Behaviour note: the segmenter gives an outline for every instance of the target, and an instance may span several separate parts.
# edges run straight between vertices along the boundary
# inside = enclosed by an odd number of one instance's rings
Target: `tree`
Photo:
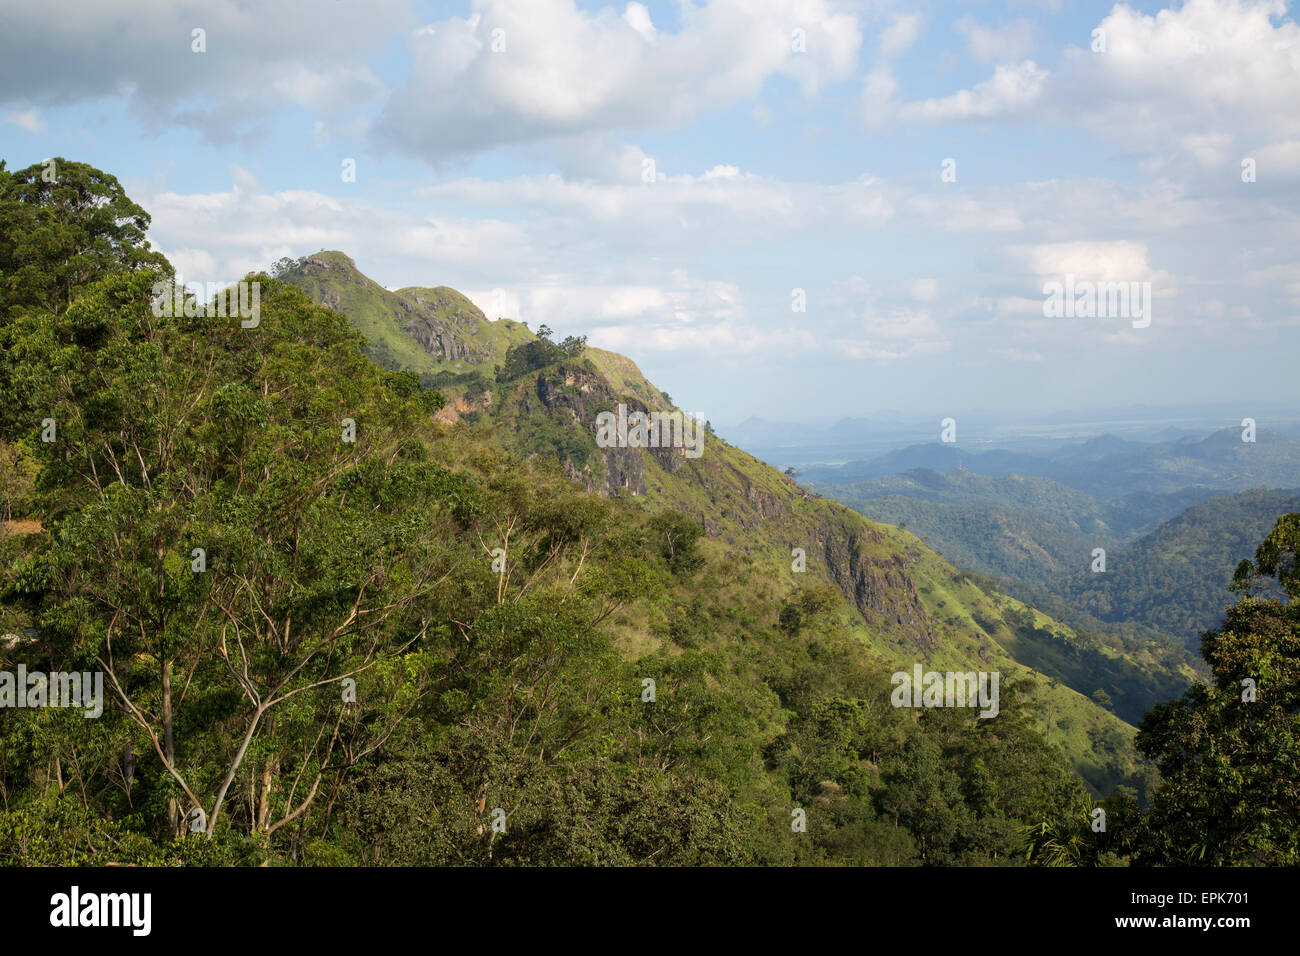
[[[31,494],[33,489],[36,470],[35,462],[16,444],[9,444],[0,438],[0,521],[7,521],[15,517],[25,516],[31,505]]]
[[[564,355],[569,358],[578,358],[586,347],[587,340],[587,336],[582,336],[567,336],[560,344],[559,348]]]
[[[704,557],[699,553],[698,543],[704,532],[700,525],[678,511],[664,511],[654,515],[649,524],[649,529],[660,555],[667,563],[669,569],[674,575],[688,576],[704,565]]]
[[[385,734],[394,714],[346,708],[338,687],[412,653],[431,617],[430,595],[452,567],[435,518],[449,483],[426,461],[419,428],[428,415],[416,379],[386,374],[364,359],[360,339],[342,317],[313,305],[303,292],[262,275],[261,326],[251,335],[235,319],[159,318],[151,312],[152,273],[108,275],[41,332],[57,344],[47,356],[22,348],[32,359],[19,370],[33,382],[46,375],[60,439],[38,447],[42,469],[36,497],[56,530],[20,572],[23,594],[55,659],[94,663],[165,775],[154,787],[171,792],[165,825],[171,836],[180,830],[179,796],[205,814],[212,834],[245,761],[255,759],[261,776],[244,806],[257,804],[249,828],[268,832],[304,813],[325,783]],[[347,417],[361,423],[359,438],[349,443],[339,425]],[[290,802],[272,813],[272,789],[288,793]]]
[[[1300,696],[1300,578],[1295,561],[1300,548],[1300,513],[1281,516],[1251,561],[1243,561],[1237,571],[1232,589],[1242,596],[1227,612],[1223,625],[1202,635],[1202,653],[1212,672],[1212,683],[1195,685],[1178,700],[1157,706],[1142,723],[1136,745],[1156,764],[1165,782],[1154,798],[1148,821],[1149,838],[1139,850],[1138,862],[1161,864],[1254,865],[1293,865],[1300,862]]]
[[[9,173],[0,161],[0,321],[16,306],[34,306],[58,312],[70,305],[78,291],[109,272],[154,269],[170,274],[171,268],[160,252],[152,251],[145,237],[151,217],[128,197],[116,178],[91,166],[58,158]]]

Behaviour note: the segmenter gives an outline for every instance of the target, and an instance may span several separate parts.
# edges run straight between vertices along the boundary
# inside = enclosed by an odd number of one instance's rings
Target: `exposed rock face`
[[[472,412],[485,410],[492,406],[493,396],[491,390],[485,390],[482,395],[472,401],[462,397],[447,404],[433,416],[436,421],[450,424],[458,421],[462,415]]]
[[[866,618],[895,624],[904,631],[913,645],[922,652],[929,653],[936,645],[937,641],[914,580],[908,572],[905,557],[896,551],[883,561],[876,560],[860,532],[841,527],[824,529],[817,541],[822,550],[822,556],[833,582]]]
[[[645,495],[645,480],[641,457],[637,449],[627,448],[608,448],[601,450],[603,456],[605,469],[605,493],[611,496],[619,496],[625,493],[636,495]]]
[[[491,350],[474,348],[466,339],[478,334],[480,324],[488,321],[482,312],[465,298],[452,290],[440,287],[433,290],[403,291],[401,302],[402,314],[396,317],[406,333],[422,345],[426,352],[438,358],[477,364],[491,358]]]
[[[536,395],[540,404],[548,410],[564,409],[594,437],[597,431],[596,416],[600,410],[608,410],[622,400],[627,405],[629,414],[634,411],[650,411],[649,407],[633,398],[616,396],[602,376],[587,369],[567,368],[563,380],[552,380],[546,372],[539,373],[536,382]],[[583,483],[588,490],[610,497],[645,494],[646,484],[641,449],[612,447],[596,449],[603,462],[604,480],[599,482],[589,465],[580,472],[566,461],[566,472]],[[680,464],[682,450],[673,448],[647,450],[666,468],[674,471]]]
[[[476,348],[472,341],[487,321],[483,313],[460,293],[445,287],[430,289],[405,289],[387,296],[387,301],[396,303],[391,313],[398,327],[415,340],[431,355],[441,359],[477,364],[493,358],[490,348]],[[321,304],[336,311],[346,312],[345,294],[351,289],[378,288],[356,269],[355,261],[340,253],[306,255],[299,263],[297,273],[320,280],[319,299]]]
[[[782,516],[786,513],[786,509],[777,495],[760,489],[751,485],[746,491],[746,499],[754,515],[760,519],[765,519]]]

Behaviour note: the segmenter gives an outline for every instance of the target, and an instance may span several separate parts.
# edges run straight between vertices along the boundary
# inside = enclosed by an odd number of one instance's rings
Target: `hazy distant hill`
[[[1150,444],[1129,442],[1105,435],[1074,448],[1065,448],[1052,455],[1026,455],[1001,450],[969,451],[957,444],[932,443],[912,446],[868,460],[835,467],[808,468],[803,475],[808,482],[840,484],[876,478],[921,467],[946,472],[960,467],[977,474],[995,477],[1017,474],[1045,477],[1105,500],[1140,492],[1163,494],[1199,488],[1232,492],[1261,487],[1293,487],[1300,478],[1300,442],[1267,428],[1258,428],[1255,443],[1242,442],[1240,428],[1228,427],[1204,436]]]
[[[1191,504],[1215,494],[1206,488],[1164,493],[1135,492],[1119,500],[1102,500],[1048,478],[1020,475],[992,477],[963,469],[942,473],[927,469],[916,469],[862,481],[812,483],[813,488],[869,516],[892,524],[904,524],[959,566],[990,575],[1035,583],[1046,583],[1087,564],[1093,547],[1109,548],[1147,530]]]

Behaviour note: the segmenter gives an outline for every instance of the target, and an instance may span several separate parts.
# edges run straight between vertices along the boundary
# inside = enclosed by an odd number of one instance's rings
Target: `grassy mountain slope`
[[[452,407],[452,419],[492,424],[504,448],[522,454],[556,459],[568,475],[601,495],[631,499],[650,511],[674,509],[699,522],[708,535],[706,550],[748,572],[749,588],[762,581],[770,595],[787,601],[818,583],[831,584],[847,601],[837,609],[841,625],[887,663],[905,670],[918,660],[933,670],[995,670],[1026,682],[1041,705],[1043,728],[1088,782],[1101,791],[1142,774],[1132,747],[1133,728],[1086,696],[1096,688],[1087,683],[1075,688],[1020,663],[1013,655],[1026,644],[1002,618],[1006,610],[1034,615],[1012,598],[988,596],[907,532],[878,527],[846,507],[814,495],[769,466],[710,434],[701,458],[687,458],[681,449],[597,448],[594,440],[596,416],[622,402],[634,409],[666,408],[661,395],[625,357],[589,348],[582,357],[547,364],[507,381],[496,381],[476,405]],[[623,651],[634,656],[662,648],[664,637],[653,621],[628,619],[620,622]],[[335,301],[347,315],[347,297],[326,283],[304,287],[320,302]],[[1078,642],[1071,629],[1059,624],[1049,629],[1064,645]],[[806,552],[807,571],[792,572],[792,548]],[[1039,653],[1040,663],[1051,665],[1050,655]]]
[[[344,314],[368,342],[370,356],[385,367],[405,369],[419,373],[491,371],[510,346],[534,337],[522,324],[506,319],[490,322],[476,306],[457,291],[444,287],[431,288],[409,287],[392,292],[360,273],[352,259],[339,251],[326,251],[303,258],[277,276],[307,292],[315,301]]]
[[[968,709],[903,710],[889,706],[889,669],[856,634],[865,621],[827,586],[792,589],[768,569],[768,555],[743,556],[677,512],[647,508],[648,495],[586,493],[556,449],[522,458],[507,449],[521,434],[478,411],[439,422],[440,397],[406,372],[384,371],[363,356],[361,336],[298,289],[263,276],[262,328],[151,315],[152,275],[112,276],[58,317],[38,311],[0,329],[0,371],[35,384],[30,401],[78,424],[59,449],[33,448],[38,490],[19,519],[37,526],[0,542],[0,665],[77,666],[93,655],[131,706],[106,706],[101,722],[25,709],[0,721],[0,863],[243,864],[1003,864],[1024,861],[1028,831],[1068,825],[1085,801],[1083,783],[1034,727],[1020,687],[1003,686],[998,718],[982,722]],[[902,569],[870,566],[901,547],[836,505],[818,504],[865,540],[850,552],[864,566],[857,598],[884,627],[897,615],[908,661],[924,631]],[[572,400],[602,399],[587,360],[577,359],[498,383],[500,413],[563,421]],[[1093,777],[1122,772],[1123,734],[1103,722],[1074,746]],[[101,468],[107,435],[126,441],[141,470]],[[207,808],[206,834],[185,834],[188,807]],[[947,645],[925,658],[938,666],[966,653]],[[357,441],[339,440],[341,416],[355,416]],[[1048,697],[1046,717],[1059,732],[1071,729]],[[202,572],[187,563],[199,541],[208,553]],[[989,644],[989,669],[1015,667]],[[578,476],[604,477],[602,452]],[[3,435],[26,443],[24,415]],[[791,814],[807,811],[807,835],[791,829]],[[174,757],[149,748],[160,736],[175,743]],[[726,453],[738,479],[751,464]],[[503,833],[487,826],[502,811],[510,820]],[[101,488],[77,477],[105,473]]]
[[[598,449],[591,447],[591,426],[596,414],[622,401],[635,405],[635,396],[617,393],[589,369],[553,367],[501,390],[497,407],[477,414],[508,425],[501,433],[531,442],[539,435],[584,436],[588,453],[565,452],[565,463],[593,490],[638,501],[649,510],[675,509],[700,522],[715,550],[753,570],[775,596],[788,596],[816,581],[830,584],[848,600],[839,624],[891,666],[906,670],[919,660],[932,670],[993,670],[1031,682],[1043,708],[1043,728],[1049,740],[1061,746],[1087,781],[1102,791],[1140,772],[1131,750],[1132,728],[1088,699],[1098,686],[1091,675],[1074,689],[1063,682],[1072,672],[1055,668],[1051,655],[1039,654],[1036,659],[1050,670],[1038,674],[1018,661],[1015,651],[1029,647],[1002,618],[1003,608],[908,532],[876,526],[848,508],[803,489],[775,469],[714,435],[707,436],[705,453],[695,460],[670,450]],[[1060,644],[1082,647],[1073,630],[1058,624],[1052,630]],[[1114,652],[1114,666],[1133,684],[1133,662]],[[639,633],[630,637],[631,646],[648,650],[657,646],[651,634]],[[804,549],[808,571],[792,572],[792,549]],[[1033,614],[1012,598],[1002,598],[1006,609]],[[565,441],[550,439],[556,447],[569,447]]]

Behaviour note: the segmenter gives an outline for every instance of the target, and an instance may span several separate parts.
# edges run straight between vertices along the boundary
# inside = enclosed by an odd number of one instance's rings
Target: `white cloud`
[[[1300,138],[1300,26],[1285,17],[1287,5],[1279,0],[1188,0],[1182,6],[1147,15],[1120,3],[1098,25],[1105,35],[1105,53],[1070,49],[1052,107],[1076,116],[1090,130],[1131,150],[1154,154],[1166,161],[1183,154],[1205,167],[1235,166],[1248,148]]]
[[[297,104],[318,113],[331,116],[352,113],[381,98],[386,88],[366,67],[344,67],[323,71],[302,67],[275,80],[273,87],[276,93]]]
[[[947,350],[952,346],[931,311],[890,298],[858,275],[835,284],[828,294],[828,311],[847,316],[847,322],[838,323],[829,335],[836,349],[851,358],[885,361],[924,356]]]
[[[528,3],[476,0],[474,16],[444,20],[410,37],[414,68],[409,80],[391,99],[380,127],[391,142],[431,159],[503,145],[619,129],[680,126],[698,115],[756,97],[770,78],[784,74],[810,94],[827,84],[848,78],[856,65],[861,36],[856,16],[840,11],[835,0],[770,0],[758,5],[740,0],[719,0],[681,7],[681,27],[675,34],[655,30],[644,7],[630,4],[621,15],[609,6],[592,12],[578,9],[573,0],[534,0]],[[792,30],[805,31],[806,53],[793,50]]]
[[[191,124],[218,142],[278,111],[288,101],[331,116],[373,102],[383,89],[366,67],[365,58],[383,51],[392,32],[413,22],[409,0],[370,0],[363,5],[305,0],[264,0],[252,6],[243,0],[177,0],[165,4],[150,0],[47,0],[33,4],[6,4],[0,39],[0,102],[56,107],[121,96],[155,132],[173,123]],[[206,52],[193,51],[192,31],[203,29]]]
[[[1018,256],[1031,273],[1041,278],[1074,275],[1077,281],[1110,282],[1158,281],[1170,279],[1168,273],[1153,269],[1148,260],[1148,249],[1146,243],[1126,240],[1107,241],[1082,241],[1051,243],[1020,247],[1011,247],[1009,251]]]
[[[919,36],[924,20],[923,14],[916,12],[895,14],[889,25],[880,34],[878,46],[878,55],[880,60],[891,61],[909,51]]]
[[[962,90],[945,97],[901,104],[898,115],[905,121],[934,123],[978,119],[990,119],[1023,113],[1037,104],[1043,92],[1048,73],[1030,59],[1015,65],[1001,64],[996,67],[993,76],[968,90]]]
[[[1255,160],[1255,165],[1257,180],[1270,181],[1289,181],[1300,177],[1300,139],[1291,139],[1249,151],[1247,156]]]
[[[463,179],[419,191],[421,199],[470,205],[479,209],[530,207],[530,222],[548,218],[550,236],[562,236],[577,223],[585,234],[596,228],[631,241],[640,249],[679,248],[684,241],[702,242],[707,239],[735,242],[772,237],[819,226],[842,225],[877,228],[893,219],[896,192],[887,184],[868,176],[852,181],[827,185],[785,182],[747,172],[733,165],[719,164],[698,175],[660,172],[653,184],[641,183],[639,160],[624,163],[623,181],[599,182],[566,179],[557,175],[515,177],[498,181]]]
[[[1289,299],[1293,307],[1300,306],[1300,263],[1292,262],[1274,265],[1249,271],[1243,278],[1243,283],[1247,288],[1268,290],[1275,296]]]
[[[31,134],[39,134],[45,131],[45,124],[38,116],[34,110],[10,110],[5,112],[5,123],[18,127]]]
[[[999,27],[986,26],[967,14],[954,24],[954,29],[965,37],[971,58],[981,63],[1006,63],[1021,60],[1031,52],[1034,40],[1032,23],[1025,19],[1017,19]]]
[[[642,3],[632,2],[627,5],[622,18],[644,39],[648,42],[653,43],[658,35],[652,21],[648,10]]]
[[[938,282],[934,279],[919,279],[912,283],[911,290],[911,294],[917,301],[924,302],[933,302],[938,299],[939,291],[939,287]]]
[[[1021,363],[1039,363],[1043,361],[1045,356],[1040,352],[1012,347],[1004,349],[995,349],[995,353],[1001,355],[1010,361]]]
[[[893,61],[907,52],[914,44],[924,23],[924,16],[918,12],[906,13],[896,13],[879,35],[877,59],[872,69],[865,77],[859,100],[859,109],[865,124],[870,127],[882,125],[893,117],[893,97],[898,85],[893,70]]]
[[[893,121],[928,123],[997,118],[1026,112],[1039,101],[1049,74],[1030,59],[1016,64],[1009,62],[1022,56],[1032,48],[1032,28],[1026,20],[1016,20],[1000,28],[985,27],[966,15],[954,27],[966,36],[972,56],[979,62],[997,62],[993,76],[969,90],[962,90],[945,97],[909,102],[896,102],[895,97],[898,87],[892,62],[908,51],[918,38],[924,19],[920,13],[896,14],[880,36],[878,58],[872,70],[865,76],[858,106],[863,122],[869,127],[879,127]]]

